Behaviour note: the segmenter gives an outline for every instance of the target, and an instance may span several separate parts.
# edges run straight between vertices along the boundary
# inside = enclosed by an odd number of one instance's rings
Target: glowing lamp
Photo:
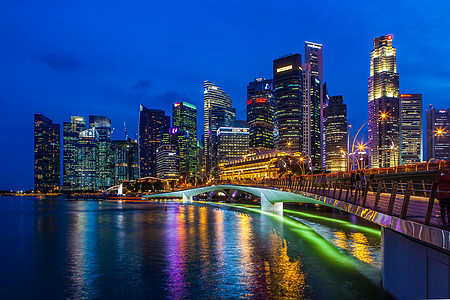
[[[388,35],[387,38],[388,40],[392,40],[393,36],[392,35]]]

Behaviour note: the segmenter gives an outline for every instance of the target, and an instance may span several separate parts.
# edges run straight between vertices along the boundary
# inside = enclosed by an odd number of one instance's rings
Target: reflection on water
[[[169,202],[137,204],[110,202],[69,202],[59,199],[38,201],[21,197],[21,205],[13,205],[17,199],[3,197],[8,211],[0,211],[0,238],[9,241],[8,247],[0,248],[1,257],[15,257],[14,263],[5,263],[3,282],[8,284],[5,294],[6,298],[34,298],[38,295],[48,298],[164,298],[172,299],[285,298],[291,299],[324,298],[379,298],[384,296],[378,280],[379,276],[379,235],[376,229],[357,224],[345,216],[331,218],[320,212],[292,210],[284,217],[261,212],[259,208],[238,206],[194,204],[187,205]],[[23,243],[35,235],[34,244]],[[22,224],[14,229],[7,224]]]

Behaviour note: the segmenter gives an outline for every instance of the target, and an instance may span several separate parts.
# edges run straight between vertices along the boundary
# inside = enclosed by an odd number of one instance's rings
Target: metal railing
[[[437,181],[433,179],[429,183],[424,180],[400,180],[368,179],[365,185],[360,182],[351,182],[349,177],[344,177],[337,180],[329,180],[324,176],[312,176],[294,179],[290,178],[266,179],[259,181],[244,181],[232,182],[228,181],[223,183],[271,188],[297,193],[300,192],[313,194],[358,205],[371,210],[399,218],[437,227],[442,227],[440,210],[436,200],[437,187],[438,187]],[[450,193],[445,192],[440,193],[448,193],[450,198]]]

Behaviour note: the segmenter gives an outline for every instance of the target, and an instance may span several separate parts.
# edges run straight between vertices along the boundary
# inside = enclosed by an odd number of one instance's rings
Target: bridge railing
[[[338,180],[329,180],[325,177],[311,176],[312,177],[267,179],[260,181],[245,181],[231,182],[229,181],[221,183],[231,183],[239,185],[247,185],[270,188],[274,188],[290,192],[312,194],[321,196],[357,205],[392,216],[421,223],[427,225],[438,227],[442,226],[441,216],[438,201],[436,201],[437,181],[433,179],[429,183],[419,179],[402,180],[368,179],[365,185],[360,182],[351,182],[349,178],[341,178]]]

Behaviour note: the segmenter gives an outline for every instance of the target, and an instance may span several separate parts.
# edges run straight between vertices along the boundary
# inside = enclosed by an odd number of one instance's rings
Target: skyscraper
[[[98,143],[99,147],[98,162],[98,189],[105,189],[109,187],[114,185],[114,154],[111,141],[111,120],[104,116],[89,116],[89,128],[95,128],[99,136]]]
[[[303,88],[302,115],[302,151],[305,156],[308,155],[311,159],[311,166],[317,169],[322,169],[322,137],[321,133],[322,128],[321,97],[321,83],[317,76],[313,74],[311,65],[305,62],[302,66]]]
[[[225,127],[220,127],[217,131],[217,155],[219,164],[228,163],[229,160],[236,158],[240,158],[246,154],[249,147],[249,128]]]
[[[180,159],[178,154],[179,152],[175,144],[165,144],[158,147],[157,152],[156,163],[157,177],[163,179],[167,179],[169,178],[174,179],[178,179],[180,175],[179,170],[180,163]]]
[[[450,108],[444,109],[435,109],[430,104],[430,108],[426,112],[426,129],[427,151],[427,161],[433,159],[437,161],[444,160],[450,160]]]
[[[135,180],[139,178],[139,166],[138,147],[138,143],[129,138],[126,140],[118,140],[112,141],[114,153],[115,163],[115,184],[119,184],[125,180]]]
[[[78,147],[79,134],[86,129],[86,121],[85,117],[81,116],[70,116],[70,122],[64,122],[63,125],[63,186],[68,187],[71,189],[76,189],[76,170],[78,162]]]
[[[48,118],[40,114],[35,114],[34,117],[34,190],[40,192],[45,192],[43,193],[54,191],[60,184],[60,124],[55,124]]]
[[[226,126],[232,126],[235,118],[235,112],[232,108],[232,100],[230,96],[218,86],[208,81],[204,81],[204,155],[206,172],[208,175],[215,166],[216,160],[212,149],[214,145],[216,132],[219,127]]]
[[[156,177],[156,150],[161,144],[161,128],[166,125],[170,126],[167,122],[164,110],[149,109],[142,105],[140,105],[139,124],[139,146],[140,168],[140,177]]]
[[[274,146],[278,149],[286,149],[301,150],[302,146],[302,107],[303,99],[302,78],[301,57],[300,53],[282,57],[273,61],[274,90],[274,94],[276,106],[274,125]]]
[[[188,176],[193,177],[198,171],[197,137],[197,110],[196,106],[186,102],[182,102],[173,104],[172,113],[173,127],[178,128],[186,133],[185,135],[181,136],[178,145],[180,152],[180,173],[184,176]]]
[[[418,163],[422,162],[423,158],[423,154],[422,113],[422,94],[400,94],[400,164],[404,165]]]
[[[311,75],[317,78],[320,82],[320,98],[319,102],[320,110],[320,131],[321,149],[320,156],[322,159],[322,164],[321,168],[325,168],[325,134],[324,125],[326,120],[325,117],[324,110],[327,106],[327,99],[326,87],[323,78],[323,45],[321,44],[305,41],[305,63],[309,64],[311,68]]]
[[[274,119],[273,121],[274,108],[273,85],[273,79],[256,78],[253,82],[250,82],[247,88],[247,122],[250,129],[249,140],[249,147],[258,147],[270,149],[274,148],[273,135],[273,127]]]
[[[396,50],[392,45],[393,36],[391,35],[374,38],[374,50],[371,51],[370,58],[370,76],[368,80],[368,111],[369,143],[369,155],[370,163],[372,168],[379,168],[390,167],[398,165],[399,157],[399,100],[398,96],[399,92],[399,77],[396,66]],[[387,114],[385,118],[379,117],[383,114]]]
[[[325,128],[326,150],[325,148],[326,164],[326,171],[332,172],[345,171],[347,167],[347,158],[343,152],[347,152],[347,106],[343,102],[343,96],[333,96],[329,98],[329,104],[325,109],[325,114],[326,120],[324,130]]]
[[[77,189],[92,191],[98,190],[99,188],[99,140],[99,135],[95,127],[80,132],[77,147],[76,183]]]

